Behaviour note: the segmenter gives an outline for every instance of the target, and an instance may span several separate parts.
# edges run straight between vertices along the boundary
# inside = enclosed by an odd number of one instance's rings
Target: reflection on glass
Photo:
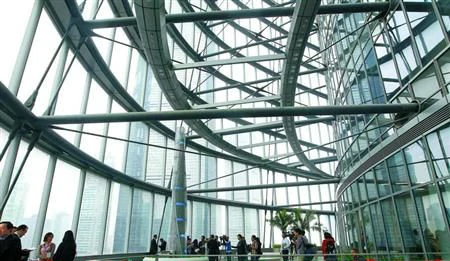
[[[431,159],[434,160],[444,158],[438,135],[438,132],[433,132],[435,133],[432,133],[427,136],[427,140],[430,151]]]
[[[407,166],[412,185],[417,184],[423,183],[427,182],[431,180],[430,173],[426,162],[424,161],[426,160],[422,141],[419,140],[411,145],[404,149],[405,158],[407,163]]]
[[[43,233],[50,232],[54,233],[53,243],[61,242],[63,236],[66,230],[72,230],[72,220],[74,212],[78,189],[80,170],[69,164],[59,159],[56,164],[54,176],[46,216]]]
[[[428,98],[433,97],[431,101],[427,102],[427,106],[443,97],[439,91],[440,89],[440,84],[438,83],[435,70],[433,65],[430,65],[426,71],[422,72],[418,78],[414,80],[415,81],[411,84],[414,94],[414,96],[419,102]]]
[[[441,178],[443,177],[450,176],[450,163],[449,159],[444,159],[446,160],[437,160],[433,162],[435,172],[437,176],[437,178]]]
[[[447,93],[449,93],[450,91],[450,51],[446,51],[438,60],[438,64],[439,64],[442,75],[444,79],[446,88],[447,88]],[[449,27],[450,29],[450,19],[447,15],[444,20],[445,20],[449,23],[446,25],[448,29]],[[439,3],[446,2],[448,1],[446,0],[442,1],[439,1]]]
[[[168,238],[169,228],[169,223],[171,216],[171,198],[167,198],[162,195],[154,194],[154,202],[152,226],[152,234],[159,234],[163,238]]]
[[[410,192],[405,192],[395,197],[394,200],[397,208],[400,227],[402,235],[405,252],[408,253],[423,252],[422,241],[422,235],[421,228],[418,222],[417,217],[415,206],[412,200]],[[421,256],[417,256],[417,258],[421,258]]]
[[[366,181],[368,197],[369,201],[371,201],[377,199],[378,197],[377,189],[374,176],[373,171],[370,171],[365,174],[365,181]]]
[[[128,245],[128,252],[146,252],[149,250],[151,234],[151,225],[153,205],[153,195],[149,192],[140,190],[135,188],[133,192],[133,201],[131,217],[130,226],[129,240]]]
[[[416,201],[416,205],[419,216],[419,220],[422,227],[425,250],[428,252],[440,252],[440,247],[441,243],[440,240],[442,236],[448,233],[445,223],[442,210],[437,196],[436,186],[433,184],[427,186],[418,188],[413,190],[413,193]],[[436,259],[441,257],[439,256],[441,255],[431,254],[430,258]],[[449,242],[445,242],[446,245]]]
[[[450,233],[449,231],[444,229],[444,230],[439,231],[436,236],[440,244],[439,246],[442,253],[442,259],[445,260],[449,260],[450,258],[450,244],[447,243],[450,241]],[[444,205],[444,211],[447,219],[450,223],[450,179],[445,180],[439,183],[439,187],[441,191]]]
[[[408,165],[408,170],[412,185],[418,184],[425,183],[431,180],[431,179],[428,167],[426,162],[421,162],[423,163],[417,163]]]
[[[425,161],[425,154],[423,149],[423,145],[421,141],[420,140],[416,142],[404,149],[405,157],[407,163],[414,163],[418,162]]]
[[[237,244],[236,234],[243,234],[244,232],[244,223],[243,210],[242,208],[234,207],[228,207],[228,220],[233,221],[229,223],[229,234],[231,242]]]
[[[258,229],[259,219],[257,214],[257,210],[253,209],[245,209],[245,213],[244,211],[245,216],[244,221],[245,229],[245,233],[248,235],[258,235],[259,234]]]
[[[370,205],[370,209],[372,217],[373,226],[378,229],[374,230],[376,245],[377,252],[383,252],[387,251],[386,239],[384,226],[383,223],[383,214],[380,209],[380,206],[376,203]]]
[[[364,207],[362,210],[364,229],[364,231],[365,237],[363,241],[362,248],[365,252],[372,252],[376,251],[375,246],[375,239],[373,229],[370,215],[371,216],[370,212],[369,207]]]
[[[396,214],[391,198],[381,201],[381,206],[383,214],[383,219],[386,231],[386,236],[388,241],[388,245],[389,251],[402,251],[401,234],[398,226]]]
[[[109,187],[107,180],[95,174],[87,173],[85,183],[83,194],[78,227],[76,238],[77,246],[77,255],[87,255],[102,254],[99,252],[102,248],[103,236],[103,232],[105,224],[106,204],[107,202],[106,197]]]
[[[392,192],[389,180],[389,174],[386,169],[385,163],[383,161],[382,163],[376,166],[374,170],[375,173],[378,190],[380,197],[390,194]]]
[[[111,186],[110,198],[109,202],[107,224],[105,237],[103,254],[122,253],[126,252],[126,240],[128,237],[128,225],[130,222],[129,217],[130,219],[131,195],[131,188],[128,186],[114,182]]]
[[[27,247],[31,247],[33,238],[29,235],[33,235],[38,214],[49,160],[49,155],[40,150],[35,147],[30,154],[27,160],[16,184],[6,205],[2,216],[2,220],[8,220],[17,225],[26,224],[29,226],[28,235],[23,237],[22,242],[22,246]],[[14,178],[18,170],[19,162],[21,162],[25,154],[28,144],[21,141],[16,162],[12,176],[12,180]]]
[[[433,8],[428,8],[427,12],[407,12],[408,16],[411,23],[412,30],[420,55],[422,59],[423,63],[427,63],[431,58],[443,48],[444,35],[442,30],[438,22],[435,14]]]
[[[145,167],[147,156],[147,146],[142,144],[130,143],[128,145],[126,161],[125,162],[125,173],[128,175],[140,180],[145,180]],[[147,143],[148,135],[148,128],[145,124],[141,123],[136,123],[134,122],[129,124],[132,126],[130,128],[129,139],[141,143]]]

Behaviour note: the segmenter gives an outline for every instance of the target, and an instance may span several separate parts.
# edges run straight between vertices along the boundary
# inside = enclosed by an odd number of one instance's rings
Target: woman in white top
[[[288,261],[288,256],[291,243],[289,238],[284,231],[282,234],[283,241],[282,239],[281,249],[281,253],[283,258],[283,261]]]
[[[54,255],[56,246],[55,245],[52,241],[54,236],[53,233],[49,232],[45,234],[43,241],[39,248],[39,261],[52,261],[53,255]]]

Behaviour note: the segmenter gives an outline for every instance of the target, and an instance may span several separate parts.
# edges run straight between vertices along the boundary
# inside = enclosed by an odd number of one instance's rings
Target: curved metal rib
[[[164,1],[160,0],[153,1],[135,0],[135,4],[136,16],[141,37],[147,58],[153,70],[160,87],[165,95],[168,101],[175,110],[180,109],[192,109],[188,102],[185,94],[181,89],[180,84],[173,70],[166,37]],[[285,172],[289,172],[295,175],[316,179],[320,177],[308,171],[297,169],[291,169],[280,163],[266,161],[259,157],[245,151],[238,149],[215,134],[200,120],[186,120],[185,122],[196,132],[215,146],[219,147],[236,156],[244,158],[257,164],[263,164],[276,170],[282,169]],[[323,175],[323,177],[331,177],[328,175]]]
[[[196,22],[195,23],[204,34],[216,44],[225,50],[232,49],[232,48],[216,35],[207,27],[205,23]],[[256,42],[260,42],[262,40],[246,29],[239,25],[235,22],[231,21],[227,21],[231,26],[245,35],[251,39]],[[327,100],[327,94],[322,93],[303,85],[297,83],[297,87],[302,90],[306,92],[311,93]],[[273,71],[257,63],[252,63],[253,66],[258,69],[267,74],[271,76],[279,76],[279,73]],[[178,2],[185,12],[194,12],[190,3],[186,0],[179,0]],[[271,51],[278,54],[284,52],[267,43],[263,43],[262,45]],[[212,2],[207,0],[207,4],[214,10],[221,10]],[[236,57],[244,57],[243,55],[236,51],[230,53]],[[307,69],[318,69],[312,66]]]
[[[280,93],[282,106],[295,106],[295,92],[299,69],[308,38],[314,21],[314,19],[320,5],[320,1],[314,0],[298,0],[296,4],[290,30],[288,37],[288,42],[286,48],[286,59],[284,63],[283,71],[281,77],[281,82]],[[326,174],[312,163],[306,156],[302,150],[298,140],[294,117],[291,116],[287,117],[283,117],[283,123],[289,144],[299,160],[301,162],[311,171],[320,175]]]
[[[146,110],[136,102],[120,83],[104,61],[94,43],[91,39],[87,39],[82,46],[78,54],[79,61],[85,69],[91,73],[91,75],[105,92],[112,96],[114,100],[129,112],[142,112]],[[88,31],[82,22],[83,20],[74,1],[67,1],[53,0],[51,1],[46,1],[45,5],[47,12],[53,21],[59,33],[63,36],[73,19],[80,21],[77,25],[78,30],[72,30],[67,39],[71,49],[78,45],[80,40],[80,36],[83,32],[87,33]],[[233,156],[207,147],[191,141],[187,141],[189,147],[208,154],[245,164],[250,164],[249,160]],[[170,138],[174,138],[175,135],[173,131],[160,122],[144,122],[152,129]],[[68,13],[71,15],[66,15]]]

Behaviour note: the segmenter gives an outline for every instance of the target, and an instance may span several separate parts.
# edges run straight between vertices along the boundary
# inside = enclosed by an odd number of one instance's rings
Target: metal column
[[[186,213],[187,201],[186,180],[185,157],[184,152],[186,144],[185,143],[185,137],[184,128],[182,127],[177,129],[175,140],[175,148],[177,150],[174,154],[172,185],[172,213],[169,240],[171,246],[174,254],[184,254],[185,243],[186,239]]]
[[[42,0],[36,0],[33,6],[23,39],[21,44],[12,75],[9,83],[10,91],[15,95],[17,95],[20,86],[32,45],[33,41],[38,25],[39,20],[42,12],[44,1]]]
[[[46,217],[49,201],[54,175],[56,165],[57,161],[57,157],[55,155],[51,155],[49,159],[48,167],[47,171],[41,200],[36,222],[35,225],[35,229],[32,242],[32,247],[39,247],[42,240],[42,236],[45,223]],[[31,257],[36,258],[38,255],[37,251],[32,251]]]
[[[19,130],[11,144],[6,156],[5,160],[5,164],[3,170],[3,172],[0,179],[0,202],[3,202],[8,193],[14,168],[15,163],[17,156],[17,154],[22,136],[22,132]],[[0,213],[0,217],[1,219],[1,215]]]

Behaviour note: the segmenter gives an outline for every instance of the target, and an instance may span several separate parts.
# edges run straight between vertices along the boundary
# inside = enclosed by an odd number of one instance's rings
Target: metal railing
[[[450,261],[450,252],[422,253],[398,253],[394,252],[384,253],[346,253],[330,254],[324,255],[320,252],[312,254],[296,255],[283,255],[271,252],[272,253],[265,253],[262,255],[240,255],[234,254],[228,255],[224,254],[216,255],[182,255],[166,254],[150,255],[147,253],[121,254],[102,255],[82,256],[76,257],[74,261],[170,261],[168,260],[181,261],[187,260],[190,261],[445,261]]]

